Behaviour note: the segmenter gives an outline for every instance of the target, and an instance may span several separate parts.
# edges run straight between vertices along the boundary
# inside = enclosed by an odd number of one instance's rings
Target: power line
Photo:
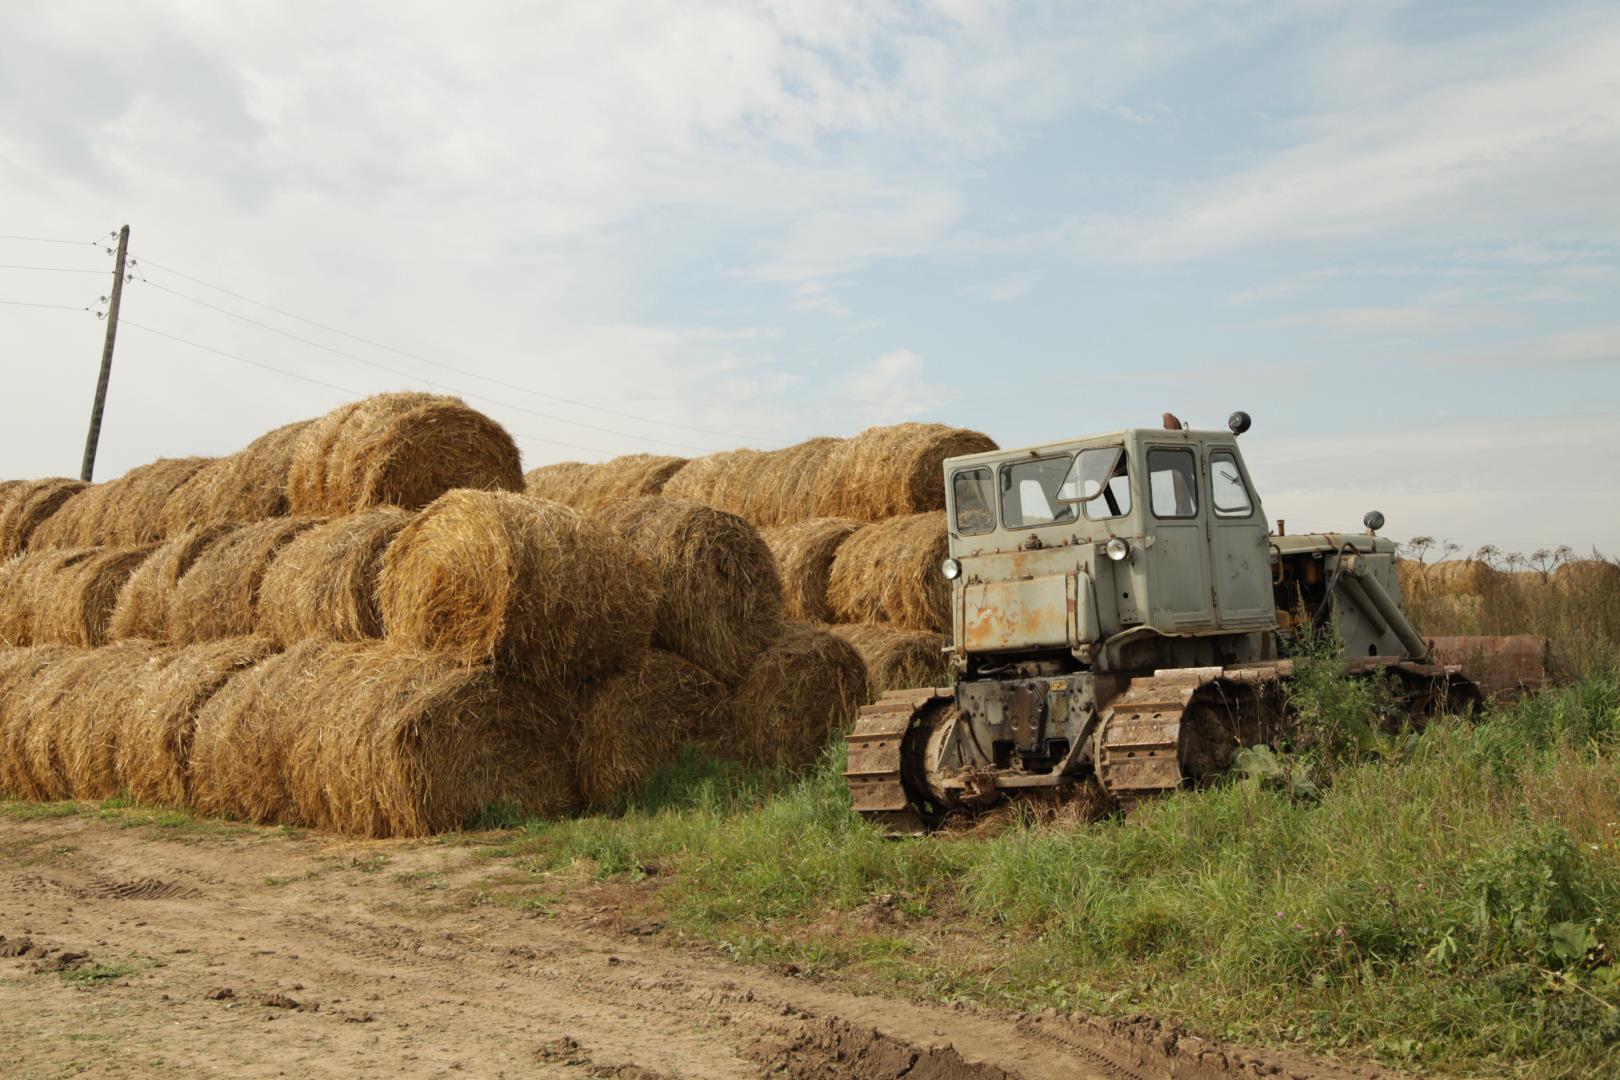
[[[274,366],[134,322],[126,318],[122,320],[121,325],[132,328],[225,358],[285,376],[335,390],[352,397],[366,397],[368,392],[352,389],[299,373]],[[513,435],[526,439],[608,457],[615,456],[612,452],[512,430]]]
[[[57,244],[79,246],[98,246],[105,240],[106,236],[91,241],[38,237],[8,234],[0,234],[0,240]]]
[[[89,306],[77,306],[10,300],[0,300],[0,304],[36,308],[88,312],[93,309]]]
[[[69,273],[92,274],[105,276],[109,271],[104,268],[100,269],[91,269],[25,265],[0,264],[0,270],[22,271],[57,272]]]
[[[652,418],[553,394],[422,356],[297,314],[179,271],[143,257],[137,260],[172,275],[281,315],[375,348],[473,378],[480,379],[503,387],[561,403],[641,422],[723,437],[765,442],[772,442],[762,436],[701,427]]]
[[[144,284],[232,318],[331,354],[364,364],[403,378],[427,380],[422,376],[343,351],[305,337],[300,336],[169,288],[159,283],[143,280]],[[499,406],[512,409],[551,421],[623,437],[706,453],[713,452],[712,448],[617,430],[557,416],[460,389],[465,396]]]

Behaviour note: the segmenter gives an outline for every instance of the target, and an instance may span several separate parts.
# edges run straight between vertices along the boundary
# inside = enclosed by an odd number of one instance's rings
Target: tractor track
[[[1145,1080],[1242,1076],[1369,1077],[1380,1073],[1210,1045],[1144,1020],[1112,1023],[1053,1015],[1027,1016],[858,995],[686,949],[671,949],[610,928],[614,920],[575,904],[543,916],[494,906],[432,910],[413,881],[471,881],[490,868],[467,848],[424,844],[367,844],[266,832],[183,844],[84,816],[0,823],[0,1067],[5,1076],[501,1076],[663,1078],[836,1077],[923,1080]]]

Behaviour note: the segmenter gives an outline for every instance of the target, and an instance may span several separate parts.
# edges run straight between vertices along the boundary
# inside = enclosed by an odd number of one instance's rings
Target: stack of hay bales
[[[686,458],[646,454],[620,456],[606,463],[562,462],[537,468],[525,473],[525,490],[530,495],[563,504],[586,513],[598,511],[624,501],[644,496],[661,494],[670,479],[688,463]]]

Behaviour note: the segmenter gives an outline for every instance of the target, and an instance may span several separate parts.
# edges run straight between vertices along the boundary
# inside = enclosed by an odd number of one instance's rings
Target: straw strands
[[[921,687],[950,685],[952,679],[946,649],[950,639],[938,634],[909,630],[877,623],[859,623],[830,626],[825,628],[854,647],[861,656],[868,673],[870,702],[888,691]]]
[[[254,633],[260,585],[273,559],[290,541],[319,522],[308,519],[273,518],[238,527],[206,548],[179,579],[170,600],[167,639],[179,644],[191,644]]]
[[[78,651],[62,646],[0,649],[0,792],[18,798],[33,799],[41,797],[28,766],[26,747],[33,716],[28,707],[29,693],[40,674],[58,660],[78,655]]]
[[[213,459],[197,457],[158,460],[132,469],[117,479],[83,488],[37,529],[29,545],[31,550],[81,548],[96,546],[134,547],[154,543],[163,537],[161,514],[171,494],[211,463]]]
[[[820,472],[815,500],[819,516],[840,516],[872,521],[898,516],[945,509],[943,461],[951,457],[996,450],[998,445],[983,433],[940,424],[915,422],[868,429],[841,444]]]
[[[418,836],[466,825],[487,805],[509,802],[531,813],[559,814],[578,798],[567,770],[544,767],[539,747],[559,745],[557,704],[524,680],[499,680],[492,672],[375,644],[335,643],[312,639],[231,679],[200,713],[192,754],[194,800],[201,809],[262,822],[295,823],[373,837]]]
[[[844,542],[866,523],[843,518],[817,518],[789,525],[762,530],[761,534],[776,561],[783,584],[786,617],[795,621],[826,622],[835,617],[827,599],[827,591],[834,557]]]
[[[153,552],[153,547],[89,549],[77,560],[51,564],[51,569],[40,574],[28,595],[32,610],[31,642],[35,644],[61,644],[92,648],[110,641],[110,625],[120,593],[130,577]],[[23,562],[41,559],[45,552],[23,556]]]
[[[115,640],[140,639],[167,641],[169,636],[171,599],[179,580],[204,551],[234,530],[232,525],[212,525],[184,531],[163,542],[132,573],[121,589],[108,626],[109,637]]]
[[[496,422],[452,397],[422,393],[380,394],[342,407],[313,422],[302,434],[295,447],[286,486],[291,514],[334,516],[386,504],[417,510],[452,488],[523,491],[523,480],[518,449],[508,433]]]
[[[945,515],[941,512],[927,512],[875,523],[849,537],[836,553],[828,588],[828,602],[838,622],[886,622],[900,627],[943,634],[951,632],[950,586],[939,570],[948,550]]]
[[[597,519],[627,539],[636,550],[649,558],[658,576],[660,593],[652,642],[675,652],[731,685],[740,680],[757,655],[778,633],[783,610],[782,586],[771,552],[757,532],[738,517],[699,504],[649,496],[613,507]]]
[[[345,642],[382,637],[382,619],[377,598],[377,583],[386,547],[414,515],[395,507],[382,507],[329,521],[299,535],[277,554],[261,582],[256,618],[261,632],[288,646],[308,637],[323,636]]]
[[[574,726],[573,757],[581,795],[592,805],[607,805],[675,759],[682,744],[699,735],[723,737],[730,695],[718,680],[682,657],[660,648],[648,649],[621,674],[607,678],[594,687]]]
[[[162,535],[171,536],[191,528],[209,525],[246,523],[288,514],[286,488],[293,447],[312,421],[299,421],[270,431],[234,454],[212,461],[173,492],[166,502],[159,519]]]
[[[82,481],[63,478],[24,481],[10,490],[0,508],[0,559],[7,559],[27,549],[35,532],[70,500],[88,487]]]
[[[402,644],[464,663],[494,663],[499,670],[566,688],[615,667],[648,645],[657,598],[656,579],[648,563],[621,537],[563,505],[509,493],[456,490],[439,497],[398,533],[385,553],[379,595],[386,636]]]
[[[704,745],[717,755],[739,757],[744,761],[800,767],[814,762],[834,735],[848,730],[868,696],[867,670],[855,648],[826,630],[787,623],[775,643],[763,653],[735,692],[732,703],[733,729],[721,742],[707,738]]]
[[[74,551],[49,551],[25,554],[0,565],[0,645],[17,647],[35,644],[36,624],[40,610],[52,600],[58,585],[79,564],[92,557],[96,551],[89,549]]]
[[[817,491],[822,471],[842,440],[821,436],[783,449],[771,451],[745,450],[726,451],[692,460],[669,480],[663,493],[672,498],[697,502],[735,514],[757,527],[777,526],[816,516]]]
[[[619,457],[604,463],[564,462],[540,467],[525,473],[525,490],[529,495],[565,504],[583,512],[593,512],[626,500],[661,493],[668,482],[687,462],[685,458],[648,454],[633,454]]]

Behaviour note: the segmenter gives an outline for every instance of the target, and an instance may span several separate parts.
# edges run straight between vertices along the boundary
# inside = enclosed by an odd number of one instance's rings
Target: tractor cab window
[[[1198,506],[1197,500],[1196,459],[1191,449],[1151,449],[1148,453],[1149,481],[1152,511],[1158,518],[1185,518],[1197,516]]]
[[[1001,502],[1003,524],[1009,528],[1031,527],[1073,521],[1077,517],[1075,505],[1061,501],[1062,489],[1071,466],[1068,454],[1055,457],[1019,462],[1002,466],[1000,473]]]
[[[1105,520],[1124,516],[1131,511],[1131,496],[1124,452],[1121,447],[1100,447],[1083,450],[1077,455],[1060,491],[1060,499],[1066,503],[1082,503],[1087,520]]]
[[[1211,497],[1216,515],[1224,517],[1245,517],[1252,513],[1253,504],[1235,457],[1230,451],[1215,451],[1210,458],[1210,468],[1212,488]]]
[[[990,532],[995,528],[993,488],[990,469],[981,467],[957,471],[952,477],[952,491],[955,528],[958,535],[975,535]]]

